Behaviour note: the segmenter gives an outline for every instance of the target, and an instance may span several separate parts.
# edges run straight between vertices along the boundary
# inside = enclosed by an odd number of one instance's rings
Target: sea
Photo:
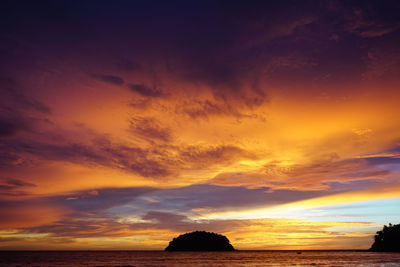
[[[224,252],[175,252],[153,251],[0,251],[0,266],[5,266],[9,267],[18,266],[38,266],[42,267],[71,266],[125,267],[140,266],[189,266],[193,267],[204,266],[339,266],[381,266],[389,267],[400,266],[400,253],[378,253],[363,251],[246,251]]]

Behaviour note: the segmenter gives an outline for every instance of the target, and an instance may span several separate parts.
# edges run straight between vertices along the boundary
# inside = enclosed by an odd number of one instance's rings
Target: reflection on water
[[[32,252],[10,252],[4,251],[0,253],[0,266],[101,266],[382,266],[386,267],[393,266],[400,266],[400,253],[378,253],[354,251],[303,251],[301,254],[296,251],[248,251],[226,252],[174,252],[152,251],[56,251],[48,252],[44,251]]]

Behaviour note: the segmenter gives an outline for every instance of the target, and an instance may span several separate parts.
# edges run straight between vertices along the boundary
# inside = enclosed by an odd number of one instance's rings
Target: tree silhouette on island
[[[173,239],[165,249],[165,251],[235,251],[228,238],[222,235],[215,233],[203,231],[194,231],[196,232],[186,233],[181,235]]]
[[[397,224],[393,225],[389,222],[389,226],[384,226],[382,230],[376,233],[374,242],[370,249],[370,251],[377,252],[400,252],[400,224]]]

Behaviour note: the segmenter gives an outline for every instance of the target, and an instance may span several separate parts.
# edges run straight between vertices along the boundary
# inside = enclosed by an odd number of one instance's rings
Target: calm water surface
[[[6,266],[8,267],[17,266],[108,266],[191,266],[195,267],[200,266],[383,266],[387,267],[392,266],[400,266],[400,253],[377,253],[353,251],[304,251],[300,254],[295,251],[248,251],[226,252],[174,252],[152,251],[54,251],[48,252],[44,251],[30,252],[8,252],[4,251],[0,253],[0,266]]]

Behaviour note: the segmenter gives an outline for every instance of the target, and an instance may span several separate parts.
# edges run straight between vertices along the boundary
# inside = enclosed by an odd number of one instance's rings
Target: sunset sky
[[[172,238],[182,233],[198,230],[212,231],[226,235],[236,249],[366,249],[371,246],[375,232],[387,223],[400,223],[400,1],[392,1],[50,1],[1,1],[0,9],[0,249],[164,249]]]

